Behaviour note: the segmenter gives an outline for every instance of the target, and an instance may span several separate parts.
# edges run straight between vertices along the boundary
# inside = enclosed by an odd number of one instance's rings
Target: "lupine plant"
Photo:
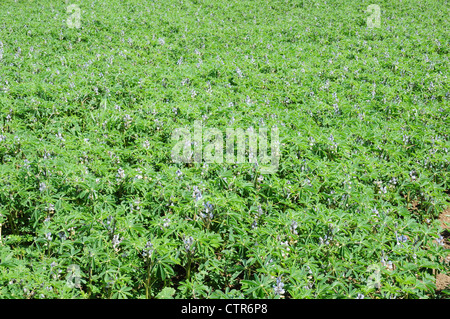
[[[313,298],[404,299],[449,297],[449,290],[436,291],[436,273],[448,273],[449,237],[436,218],[449,206],[449,98],[449,5],[441,1],[389,1],[279,0],[111,1],[24,1],[2,0],[0,12],[0,298]],[[170,156],[176,142],[171,136],[176,129],[185,129],[193,135],[195,121],[201,121],[203,127],[220,131],[226,141],[227,129],[278,128],[280,157],[277,170],[269,174],[262,171],[262,161],[248,147],[244,153],[245,162],[216,162],[198,161],[174,162]],[[191,159],[197,155],[198,135],[186,144]]]

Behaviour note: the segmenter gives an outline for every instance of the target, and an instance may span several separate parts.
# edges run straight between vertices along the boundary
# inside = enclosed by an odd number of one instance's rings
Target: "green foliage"
[[[368,1],[220,1],[216,0],[176,1],[80,1],[81,29],[67,27],[68,12],[64,1],[2,1],[0,12],[0,161],[0,298],[357,298],[361,293],[368,298],[436,298],[434,272],[449,272],[449,265],[442,261],[448,253],[440,244],[442,230],[435,218],[448,206],[450,137],[449,132],[449,8],[438,1],[381,1],[381,28],[366,27]],[[262,175],[259,167],[252,164],[172,163],[173,130],[183,127],[193,130],[194,120],[201,120],[206,128],[279,127],[281,162],[275,174]],[[205,207],[213,207],[212,217],[205,217]],[[368,278],[379,278],[379,285],[371,286]],[[203,197],[194,198],[197,187]]]

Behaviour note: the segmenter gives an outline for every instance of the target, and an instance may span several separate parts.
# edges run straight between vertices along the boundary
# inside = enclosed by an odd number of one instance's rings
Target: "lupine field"
[[[387,299],[450,298],[450,288],[437,290],[436,274],[449,274],[450,234],[437,219],[449,207],[450,113],[450,5],[448,1],[314,0],[79,0],[1,0],[0,13],[0,299],[105,298],[249,299],[270,298],[301,299]],[[217,128],[225,141],[227,129],[268,129],[267,144],[275,143],[280,150],[279,164],[273,173],[262,173],[260,162],[252,162],[248,147],[245,151],[245,162],[226,162],[224,141],[222,162],[174,161],[171,154],[177,142],[172,133],[179,128],[194,131],[194,121],[200,121],[204,129]],[[279,141],[270,134],[272,128],[278,128]]]

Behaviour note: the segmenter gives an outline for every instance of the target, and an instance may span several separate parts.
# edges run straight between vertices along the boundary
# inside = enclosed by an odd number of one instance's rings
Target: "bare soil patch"
[[[444,245],[445,249],[450,249],[450,208],[446,209],[439,217],[439,219],[441,226],[444,230],[441,234],[444,239]],[[450,289],[450,274],[446,273],[438,273],[436,276],[436,287],[437,291],[441,291],[445,289]],[[445,261],[450,264],[450,255],[448,255]]]

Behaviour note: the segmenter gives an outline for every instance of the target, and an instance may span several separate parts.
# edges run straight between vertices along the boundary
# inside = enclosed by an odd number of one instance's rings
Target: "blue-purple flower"
[[[283,290],[284,284],[281,280],[281,277],[277,277],[276,281],[276,285],[273,286],[274,290],[274,293],[277,295],[283,295],[285,292],[284,288]]]

